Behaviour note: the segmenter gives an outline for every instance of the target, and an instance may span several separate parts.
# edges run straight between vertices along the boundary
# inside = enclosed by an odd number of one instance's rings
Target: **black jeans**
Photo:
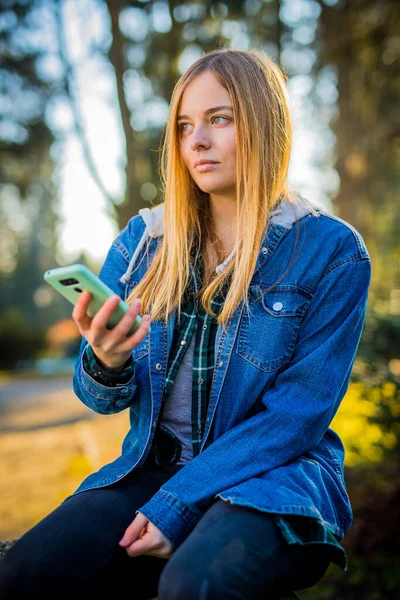
[[[146,555],[130,558],[118,544],[125,530],[135,517],[135,511],[147,502],[161,486],[182,467],[174,466],[156,470],[136,469],[124,479],[108,487],[83,492],[71,497],[20,538],[0,562],[0,599],[5,600],[24,599],[32,596],[44,599],[83,597],[112,599],[123,593],[133,600],[150,600],[158,596],[159,600],[217,600],[279,599],[296,597],[291,591],[313,586],[323,576],[330,562],[329,547],[321,545],[300,546],[287,544],[269,515],[249,508],[240,507],[218,500],[206,511],[192,532],[168,560]]]

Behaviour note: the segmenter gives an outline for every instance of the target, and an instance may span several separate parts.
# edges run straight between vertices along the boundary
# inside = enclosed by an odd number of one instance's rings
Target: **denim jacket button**
[[[220,367],[224,366],[223,365],[223,361],[221,360],[219,360],[218,365]]]
[[[156,366],[156,368],[158,371],[162,369],[162,365],[159,363],[157,363]]]
[[[263,247],[262,249],[262,253],[265,255],[266,255],[268,251],[267,247]]]
[[[283,308],[283,304],[280,302],[276,302],[274,303],[272,308],[277,311],[279,311]]]

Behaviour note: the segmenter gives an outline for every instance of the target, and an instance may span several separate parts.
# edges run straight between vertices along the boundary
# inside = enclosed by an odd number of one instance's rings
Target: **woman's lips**
[[[205,163],[197,165],[195,168],[198,172],[205,172],[213,170],[213,169],[219,165],[219,163],[208,162],[210,163]]]

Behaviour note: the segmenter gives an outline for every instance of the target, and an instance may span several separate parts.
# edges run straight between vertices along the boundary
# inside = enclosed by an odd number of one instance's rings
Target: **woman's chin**
[[[196,182],[199,189],[204,193],[210,195],[231,195],[233,191],[232,186],[228,186],[209,182],[202,181],[204,182]]]

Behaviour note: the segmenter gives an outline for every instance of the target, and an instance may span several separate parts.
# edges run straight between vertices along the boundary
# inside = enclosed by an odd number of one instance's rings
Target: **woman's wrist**
[[[101,367],[105,370],[110,373],[122,373],[132,357],[128,357],[128,358],[122,365],[116,366],[111,366],[106,363],[101,359],[99,357],[95,352],[93,349],[93,351],[96,358],[96,359]]]
[[[84,372],[97,382],[104,386],[113,387],[129,382],[132,378],[134,374],[134,362],[131,354],[128,359],[122,367],[122,371],[120,366],[114,367],[109,367],[97,357],[92,348],[89,344],[84,351],[82,360]],[[115,369],[112,371],[108,369]]]

